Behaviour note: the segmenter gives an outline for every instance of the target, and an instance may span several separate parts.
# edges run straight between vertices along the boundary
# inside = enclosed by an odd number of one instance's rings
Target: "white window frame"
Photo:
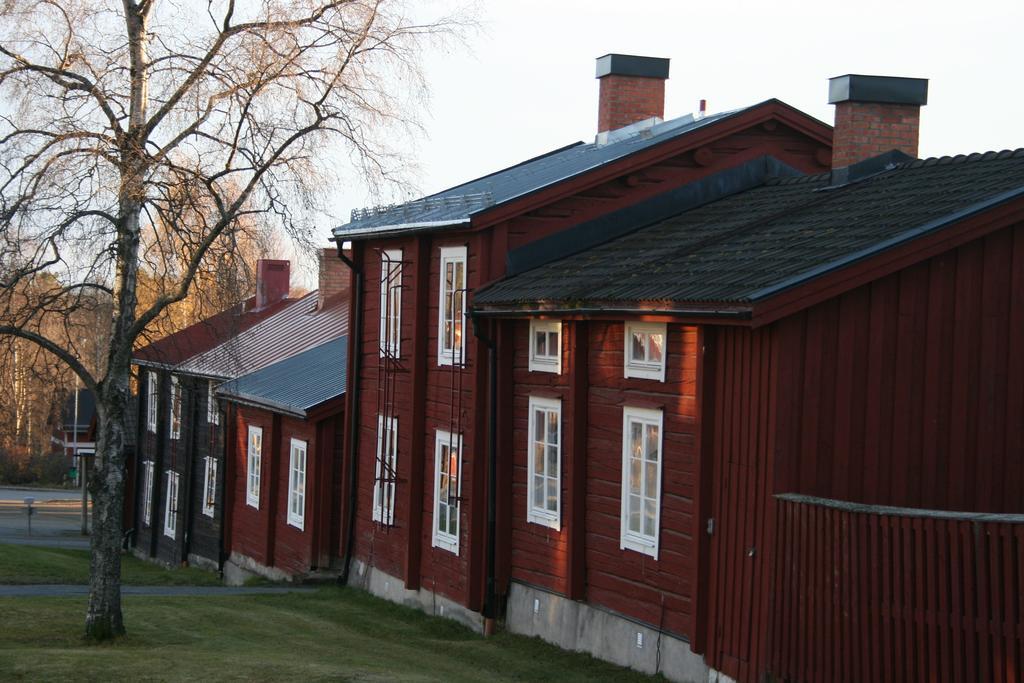
[[[663,410],[651,409],[631,407],[623,407],[621,511],[620,515],[621,523],[620,549],[628,549],[657,558],[659,549],[661,497],[664,450]],[[647,501],[652,500],[645,493],[647,472],[646,431],[649,426],[657,427],[658,445],[658,458],[655,469],[657,480],[655,485],[653,534],[644,534],[643,529],[643,510]],[[630,479],[632,452],[630,440],[632,424],[640,424],[643,430],[641,443],[642,455],[639,469],[640,483],[638,493],[640,509],[640,530],[630,529],[629,519],[632,490]]]
[[[549,320],[531,319],[529,337],[529,371],[544,372],[561,374],[562,338],[562,325],[560,320]],[[538,350],[537,339],[538,334],[545,334],[545,353],[541,354]],[[555,334],[555,354],[551,353],[551,333]]]
[[[466,300],[468,276],[468,270],[467,247],[445,247],[440,249],[439,297],[438,320],[438,365],[465,365],[465,347],[466,341],[465,326]],[[446,318],[449,308],[446,304],[447,292],[446,272],[448,264],[456,265],[460,263],[463,267],[463,275],[461,304],[458,311],[453,311],[454,315],[458,317],[458,325],[461,332],[457,349],[453,339],[449,348],[445,331]]]
[[[394,511],[395,507],[396,483],[393,479],[386,482],[382,481],[382,467],[386,462],[393,473],[397,473],[398,418],[394,417],[386,418],[382,415],[378,415],[377,446],[377,455],[375,463],[375,474],[372,517],[374,521],[390,525],[394,525]]]
[[[527,497],[527,521],[560,530],[561,493],[562,425],[561,401],[557,399],[540,398],[530,396],[529,401],[529,419],[527,460],[528,464]],[[555,510],[550,510],[546,503],[538,507],[534,498],[535,479],[539,476],[542,480],[544,492],[553,483],[555,487]],[[553,412],[556,416],[556,424],[555,443],[550,443],[547,432],[548,418]],[[539,436],[536,432],[538,411],[544,415],[545,433]],[[555,470],[553,475],[547,471],[550,462],[549,451],[553,446],[555,450]],[[539,445],[543,449],[542,462],[543,471],[537,473],[537,449]]]
[[[260,494],[263,428],[250,425],[247,431],[247,465],[246,488],[246,504],[258,510],[260,505]],[[258,441],[258,447],[254,449],[254,436]]]
[[[158,409],[158,389],[159,385],[158,374],[154,371],[147,371],[147,427],[149,432],[153,433],[157,433]]]
[[[306,486],[308,467],[308,461],[307,457],[308,445],[306,441],[292,438],[290,444],[287,521],[288,524],[302,530],[304,529],[304,521],[306,501]]]
[[[180,382],[178,377],[171,375],[171,383],[169,407],[170,438],[174,440],[180,439],[182,422],[182,402]]]
[[[147,526],[151,526],[154,479],[154,462],[148,459],[144,464],[144,471],[145,475],[144,482],[144,501],[143,518],[144,522]]]
[[[461,529],[461,503],[460,499],[462,479],[461,471],[463,459],[461,435],[456,436],[444,430],[437,430],[435,442],[434,493],[433,503],[432,546],[451,552],[455,555],[459,555],[459,536]],[[440,508],[442,469],[441,465],[443,459],[450,463],[449,458],[443,458],[442,450],[451,446],[456,452],[456,498],[454,507],[455,533],[451,533],[451,525],[445,530],[440,529]],[[451,521],[450,511],[453,506],[445,503],[449,521]]]
[[[624,377],[631,378],[653,379],[664,382],[667,351],[667,325],[663,323],[626,322],[624,326]],[[632,357],[633,347],[632,342],[634,333],[644,335],[645,339],[645,356],[649,353],[650,336],[660,334],[662,339],[661,356],[660,361],[653,361],[646,358],[636,359]]]
[[[216,386],[216,382],[213,380],[208,380],[207,421],[208,425],[219,425],[219,412],[215,394]]]
[[[402,249],[382,250],[380,261],[380,306],[379,347],[380,358],[389,354],[395,358],[400,358],[402,273]],[[391,336],[386,346],[385,339],[390,324]],[[391,293],[390,300],[388,296],[389,289]]]
[[[180,478],[180,474],[172,470],[166,470],[167,482],[164,523],[164,535],[172,539],[176,539],[176,530],[178,510],[178,501]]]
[[[216,504],[217,462],[215,457],[207,456],[205,459],[205,467],[202,512],[205,516],[214,517]]]

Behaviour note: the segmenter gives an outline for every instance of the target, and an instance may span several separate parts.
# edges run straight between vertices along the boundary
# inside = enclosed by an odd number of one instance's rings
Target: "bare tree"
[[[255,215],[300,239],[311,237],[313,218],[339,156],[370,179],[387,180],[404,159],[394,140],[404,141],[419,108],[404,99],[424,93],[417,61],[423,39],[450,35],[463,24],[450,18],[425,23],[413,20],[399,0],[209,0],[197,14],[198,4],[134,0],[6,0],[0,7],[0,86],[8,104],[0,110],[0,260],[3,265],[0,334],[32,341],[65,362],[97,396],[98,429],[90,590],[85,630],[88,637],[101,640],[124,634],[120,595],[121,518],[132,346],[167,307],[184,299],[221,238]],[[66,316],[99,291],[113,300],[107,353],[101,372],[89,371],[71,331],[49,336],[38,321],[49,316]],[[139,275],[148,227],[172,239],[183,266],[174,288],[139,307]],[[53,285],[33,288],[31,297],[9,295],[45,275]]]

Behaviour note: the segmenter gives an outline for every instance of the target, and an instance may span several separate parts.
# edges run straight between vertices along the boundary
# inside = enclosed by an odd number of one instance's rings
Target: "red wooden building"
[[[507,627],[675,679],[901,680],[933,678],[1015,680],[1022,665],[1021,615],[1024,369],[1013,351],[1024,343],[1023,153],[916,161],[917,112],[926,95],[925,81],[852,76],[833,80],[830,98],[838,105],[834,170],[830,128],[775,101],[705,119],[647,120],[668,63],[613,54],[599,60],[603,120],[626,126],[402,207],[356,213],[334,236],[354,246],[346,493],[341,554],[352,584],[486,628],[486,619],[504,615]],[[633,113],[609,112],[616,86],[631,83],[646,95]]]
[[[219,386],[217,394],[227,402],[228,425],[227,450],[227,514],[225,546],[230,570],[237,568],[278,579],[300,577],[318,569],[330,568],[337,553],[341,505],[340,488],[346,338],[342,336]]]
[[[474,290],[507,274],[510,252],[530,258],[532,244],[549,254],[566,246],[539,242],[576,224],[593,220],[596,226],[581,244],[594,244],[614,233],[617,213],[648,201],[655,216],[679,206],[695,206],[757,183],[769,172],[819,172],[829,167],[831,129],[824,124],[775,100],[728,113],[663,121],[646,98],[639,102],[618,96],[641,84],[643,91],[664,89],[668,60],[609,55],[598,61],[603,110],[618,108],[608,120],[631,122],[615,130],[602,129],[593,143],[578,143],[413,203],[385,210],[355,211],[351,222],[334,230],[337,240],[351,242],[353,324],[349,344],[349,439],[346,446],[349,482],[343,546],[343,564],[353,568],[351,579],[400,601],[415,602],[482,628],[484,618],[498,616],[508,587],[509,545],[502,542],[488,558],[488,502],[493,502],[506,520],[511,506],[504,488],[488,496],[488,440],[498,437],[485,429],[490,408],[487,354],[499,327],[473,324],[467,314]]]
[[[618,236],[592,248],[573,246],[600,225],[586,222],[563,233],[564,253],[521,255],[520,272],[474,295],[473,313],[498,323],[499,397],[511,392],[510,420],[495,421],[512,475],[510,628],[683,680],[721,674],[739,680],[1019,680],[1024,662],[1024,606],[1019,588],[1024,567],[1024,366],[1015,350],[1024,348],[1024,151],[916,161],[917,108],[926,100],[925,81],[850,76],[832,80],[832,100],[837,104],[836,157],[851,165],[813,176],[770,179],[702,206],[654,218],[648,205],[617,215]],[[877,155],[878,138],[901,150]],[[868,133],[857,136],[843,126],[862,126]]]

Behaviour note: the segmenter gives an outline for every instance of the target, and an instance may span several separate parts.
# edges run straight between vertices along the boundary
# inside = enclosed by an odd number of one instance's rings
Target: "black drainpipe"
[[[217,499],[220,504],[220,520],[217,524],[217,506],[214,507],[214,521],[218,526],[218,547],[217,568],[219,575],[223,580],[226,557],[226,528],[228,513],[226,498],[229,450],[229,445],[234,423],[234,412],[227,403],[223,404],[225,409],[221,410],[221,402],[217,399],[217,409],[220,422],[216,427],[217,434],[221,441],[219,450],[221,457],[218,466]]]
[[[350,339],[350,349],[355,349],[351,361],[351,376],[348,377],[346,391],[349,397],[347,404],[349,408],[348,413],[349,470],[347,495],[348,503],[348,513],[345,545],[342,563],[342,571],[338,579],[339,584],[344,585],[348,583],[352,556],[357,508],[356,501],[358,466],[357,444],[359,383],[361,351],[361,326],[363,295],[362,288],[363,275],[352,260],[345,256],[343,249],[343,243],[338,241],[338,257],[347,265],[354,275],[355,299],[355,310],[352,314],[352,326],[349,331]]]
[[[487,482],[487,522],[488,528],[486,550],[486,588],[483,614],[485,618],[485,635],[493,635],[497,612],[495,588],[496,550],[496,502],[497,418],[497,343],[483,331],[480,320],[476,315],[472,315],[472,319],[474,335],[488,348],[488,379],[489,383],[488,434],[487,455],[488,459]]]

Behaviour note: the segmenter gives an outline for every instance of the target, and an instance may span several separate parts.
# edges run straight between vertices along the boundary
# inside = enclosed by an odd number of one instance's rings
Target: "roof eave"
[[[459,220],[431,221],[426,221],[361,228],[347,229],[341,227],[331,230],[336,241],[349,241],[364,238],[380,238],[401,235],[441,231],[447,228],[456,228],[470,224],[472,220],[471,215]]]
[[[543,316],[578,317],[633,316],[661,316],[691,319],[705,319],[742,321],[751,318],[751,308],[745,304],[729,303],[687,304],[683,302],[668,302],[662,303],[590,302],[583,304],[568,302],[527,302],[522,304],[510,303],[502,303],[477,305],[472,308],[471,315],[483,318],[526,318]]]

